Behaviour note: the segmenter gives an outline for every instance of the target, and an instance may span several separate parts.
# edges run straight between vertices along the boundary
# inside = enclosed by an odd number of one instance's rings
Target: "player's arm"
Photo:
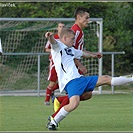
[[[95,52],[83,51],[83,55],[81,56],[88,58],[99,58],[99,60],[102,56],[102,54],[98,52]]]
[[[56,44],[57,42],[54,38],[53,33],[51,32],[46,32],[45,36],[49,41],[51,44]]]
[[[76,65],[78,68],[79,69],[85,74],[87,73],[87,71],[86,67],[82,65],[83,64],[79,61],[80,60],[75,58],[74,61]]]
[[[51,49],[47,48],[45,48],[45,52],[46,52],[50,53],[51,51]]]
[[[51,52],[51,45],[49,41],[48,40],[44,47],[44,52],[52,53]]]

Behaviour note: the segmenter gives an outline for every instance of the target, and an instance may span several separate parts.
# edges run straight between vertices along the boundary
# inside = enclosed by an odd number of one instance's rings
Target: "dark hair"
[[[61,23],[61,24],[65,24],[65,22],[61,21],[59,21],[58,24]]]
[[[74,15],[74,16],[76,20],[78,14],[82,15],[83,13],[88,12],[89,14],[89,9],[81,7],[79,7],[75,10]]]

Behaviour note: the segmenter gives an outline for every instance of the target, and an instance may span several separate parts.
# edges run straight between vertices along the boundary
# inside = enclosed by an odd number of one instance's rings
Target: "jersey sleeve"
[[[83,51],[82,50],[78,50],[74,48],[73,48],[75,52],[75,55],[74,55],[76,59],[80,59],[83,54]]]
[[[51,45],[49,41],[48,40],[45,46],[45,49],[51,49]]]
[[[52,44],[52,50],[56,52],[59,52],[60,48],[60,41],[55,41],[58,43]]]
[[[74,45],[75,49],[83,50],[84,40],[84,34],[80,27],[76,24],[74,24],[71,28],[75,33],[75,40]]]

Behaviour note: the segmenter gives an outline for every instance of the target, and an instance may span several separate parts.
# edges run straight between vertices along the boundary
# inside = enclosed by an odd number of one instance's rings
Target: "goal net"
[[[1,18],[0,21],[0,36],[3,50],[3,54],[0,58],[0,90],[26,90],[24,91],[31,90],[37,90],[39,84],[39,89],[44,91],[48,83],[47,79],[48,75],[48,69],[49,65],[48,54],[44,52],[44,47],[47,41],[47,40],[44,36],[47,30],[48,31],[56,32],[56,28],[59,21],[61,21],[65,23],[67,27],[71,27],[74,23],[74,19],[72,18],[45,18],[41,19],[37,18],[31,19],[33,18]],[[100,33],[100,29],[102,28],[100,25],[102,19],[98,18],[91,18],[89,24],[89,26],[84,30],[85,46],[84,46],[87,50],[95,52],[99,51],[99,47],[100,39],[102,39],[102,35]],[[97,59],[82,59],[82,63],[85,65],[88,70],[88,75],[98,75],[99,73],[99,63]],[[38,63],[41,63],[40,64],[40,75],[38,73]],[[39,78],[39,83],[38,81],[38,76],[40,76]],[[38,62],[38,58],[41,61],[39,62]],[[40,55],[40,58],[37,56]]]

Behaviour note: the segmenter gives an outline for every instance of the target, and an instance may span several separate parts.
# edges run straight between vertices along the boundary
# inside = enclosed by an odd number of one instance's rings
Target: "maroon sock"
[[[69,97],[67,96],[67,94],[66,96],[61,96],[57,97],[57,99],[60,103],[61,104],[64,99]]]
[[[48,101],[50,101],[50,98],[52,91],[51,87],[48,86],[46,89],[46,95],[45,102]]]
[[[59,109],[53,114],[52,115],[53,119],[55,116],[59,111],[62,107],[68,104],[69,104],[69,98],[68,97],[64,98],[64,99],[61,104]]]

